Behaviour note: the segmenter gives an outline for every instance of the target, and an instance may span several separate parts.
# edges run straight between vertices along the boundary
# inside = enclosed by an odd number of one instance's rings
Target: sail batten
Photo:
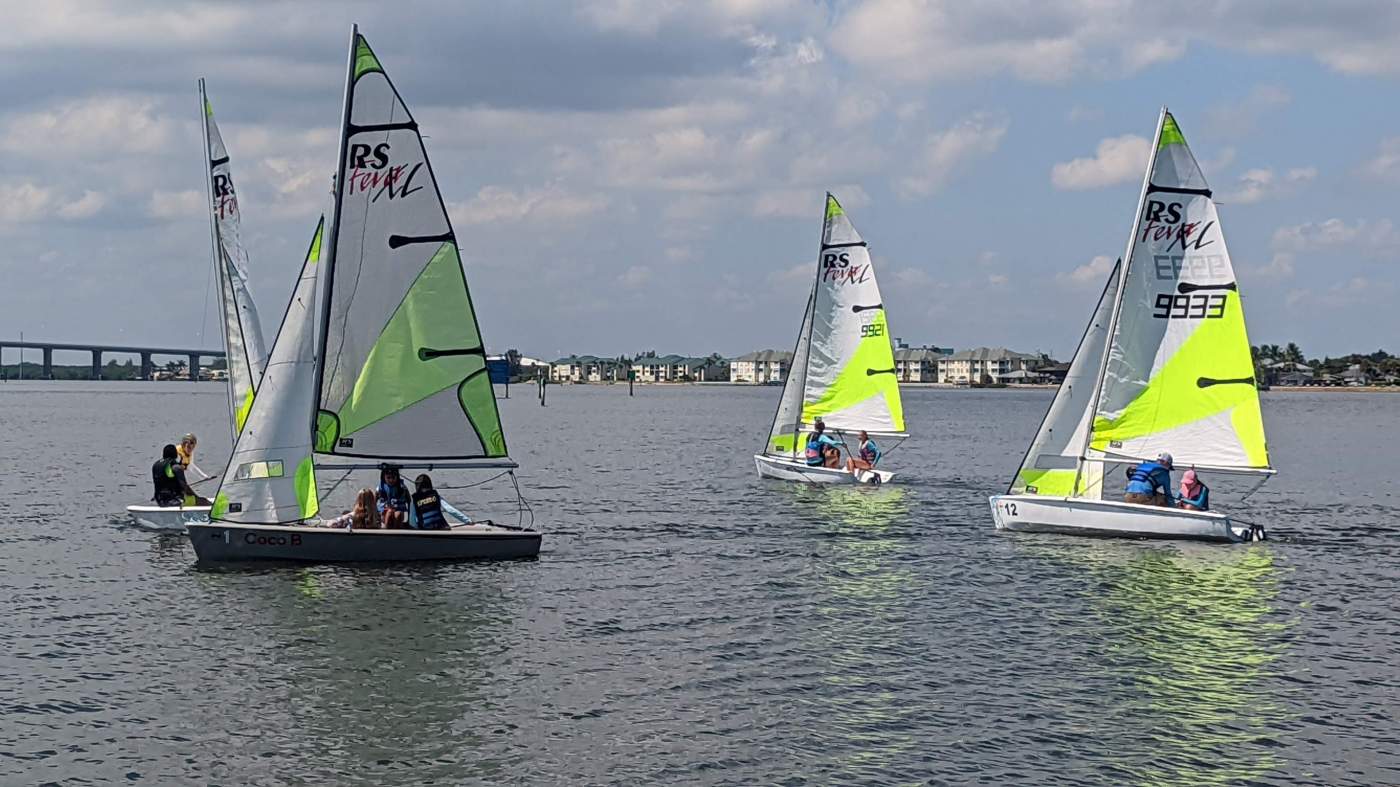
[[[443,461],[506,457],[506,444],[486,367],[484,347],[462,265],[459,249],[417,124],[363,36],[352,32],[350,68],[342,128],[333,228],[329,241],[321,345],[322,365],[315,416],[317,454],[367,459]]]
[[[267,359],[267,353],[258,313],[249,288],[247,267],[248,255],[241,241],[241,211],[230,168],[230,158],[214,118],[212,106],[201,78],[199,84],[204,134],[211,235],[228,375],[227,393],[231,427],[235,440],[243,428]]]

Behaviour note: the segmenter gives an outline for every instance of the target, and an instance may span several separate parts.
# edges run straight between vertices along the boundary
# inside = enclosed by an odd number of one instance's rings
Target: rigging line
[[[205,330],[207,326],[209,314],[208,312],[209,296],[213,268],[209,268],[206,272],[206,279],[205,300],[201,318],[200,330],[199,337],[200,345],[204,347],[205,337]]]

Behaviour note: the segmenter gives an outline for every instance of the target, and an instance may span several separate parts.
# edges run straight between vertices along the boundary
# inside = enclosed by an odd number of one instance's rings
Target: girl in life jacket
[[[410,527],[428,530],[450,528],[449,517],[465,524],[471,524],[472,520],[465,514],[443,500],[434,488],[430,477],[426,474],[420,474],[415,480],[415,492],[412,496],[412,505],[410,517]]]
[[[381,468],[381,479],[376,492],[377,507],[384,529],[395,529],[408,527],[409,511],[411,503],[411,494],[401,478],[399,468],[392,465],[386,465]]]

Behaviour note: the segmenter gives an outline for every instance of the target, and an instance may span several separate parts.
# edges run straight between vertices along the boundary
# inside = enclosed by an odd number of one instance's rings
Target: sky
[[[1400,202],[1393,197],[1400,182],[1400,5],[1392,0],[1149,2],[1134,0],[835,0],[599,0],[595,2],[214,2],[47,2],[10,5],[0,48],[0,337],[218,348],[196,79],[203,76],[233,163],[255,296],[271,343],[334,170],[349,28],[356,21],[419,121],[459,242],[488,349],[532,355],[743,352],[792,346],[815,266],[825,190],[835,193],[870,246],[894,335],[913,345],[1002,346],[1069,359],[1113,262],[1126,246],[1158,109],[1169,105],[1215,191],[1254,343],[1299,343],[1309,357],[1400,348]]]

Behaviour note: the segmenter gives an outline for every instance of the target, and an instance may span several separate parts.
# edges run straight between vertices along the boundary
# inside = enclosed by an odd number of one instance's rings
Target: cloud
[[[449,204],[449,212],[454,223],[465,225],[526,221],[555,222],[568,221],[600,213],[608,207],[610,199],[601,193],[587,195],[571,193],[554,183],[540,188],[515,190],[495,185],[482,187],[474,198],[462,204]]]
[[[45,109],[17,114],[7,119],[0,131],[0,149],[28,157],[60,159],[67,160],[75,157],[104,159],[118,153],[155,153],[169,150],[175,126],[173,120],[157,112],[158,100],[148,97],[121,95],[104,95],[62,102]]]
[[[0,225],[14,225],[35,222],[46,216],[54,200],[52,191],[27,181],[13,184],[0,184]]]
[[[958,171],[974,160],[989,155],[997,150],[1007,130],[1007,121],[995,119],[985,115],[974,115],[949,129],[929,134],[906,168],[906,174],[896,179],[895,187],[902,197],[926,196],[938,190]]]
[[[1333,310],[1348,309],[1370,304],[1391,303],[1395,289],[1393,283],[1376,281],[1363,276],[1357,276],[1339,282],[1326,289],[1298,289],[1290,292],[1285,299],[1289,307],[1319,307]]]
[[[624,273],[617,277],[618,283],[625,287],[632,289],[639,288],[652,279],[652,271],[650,267],[643,265],[631,265]]]
[[[1319,222],[1312,222],[1282,227],[1276,230],[1271,241],[1273,248],[1278,251],[1294,253],[1330,249],[1351,249],[1371,256],[1386,257],[1400,255],[1400,233],[1389,219],[1375,221],[1359,220],[1350,224],[1338,217]]]
[[[1055,188],[1063,190],[1084,190],[1101,188],[1140,179],[1149,158],[1151,147],[1150,141],[1143,137],[1131,134],[1102,140],[1097,147],[1095,156],[1088,158],[1077,158],[1068,162],[1056,163],[1051,169],[1051,180]]]
[[[759,192],[754,199],[753,214],[759,217],[779,217],[809,219],[820,216],[823,208],[826,189],[818,186],[813,187],[769,190]],[[870,198],[863,188],[855,184],[842,184],[829,189],[846,209],[858,209],[870,204]]]
[[[1363,174],[1376,179],[1388,181],[1400,181],[1400,136],[1387,138],[1381,141],[1377,155],[1367,161],[1362,167]]]
[[[1213,106],[1205,114],[1205,125],[1216,134],[1233,137],[1243,136],[1255,131],[1264,116],[1291,103],[1293,96],[1285,89],[1275,85],[1257,85],[1244,97]]]
[[[1097,255],[1088,262],[1077,267],[1068,273],[1062,272],[1056,274],[1056,279],[1061,282],[1076,287],[1088,288],[1092,286],[1102,286],[1114,265],[1114,258],[1104,255]]]
[[[158,190],[151,193],[147,206],[147,212],[153,218],[167,220],[204,216],[208,210],[205,204],[205,196],[202,191],[194,190],[168,191]]]
[[[63,205],[57,210],[60,216],[67,219],[86,219],[98,213],[106,204],[105,196],[95,191],[87,190],[76,200]]]
[[[1282,177],[1276,177],[1272,169],[1263,168],[1247,170],[1239,178],[1233,189],[1221,195],[1222,203],[1250,204],[1269,199],[1276,199],[1294,194],[1303,186],[1316,178],[1317,170],[1311,167],[1289,169]]]
[[[994,286],[1003,286],[1009,281],[1009,277],[1004,274],[990,274],[987,279],[989,285]]]

